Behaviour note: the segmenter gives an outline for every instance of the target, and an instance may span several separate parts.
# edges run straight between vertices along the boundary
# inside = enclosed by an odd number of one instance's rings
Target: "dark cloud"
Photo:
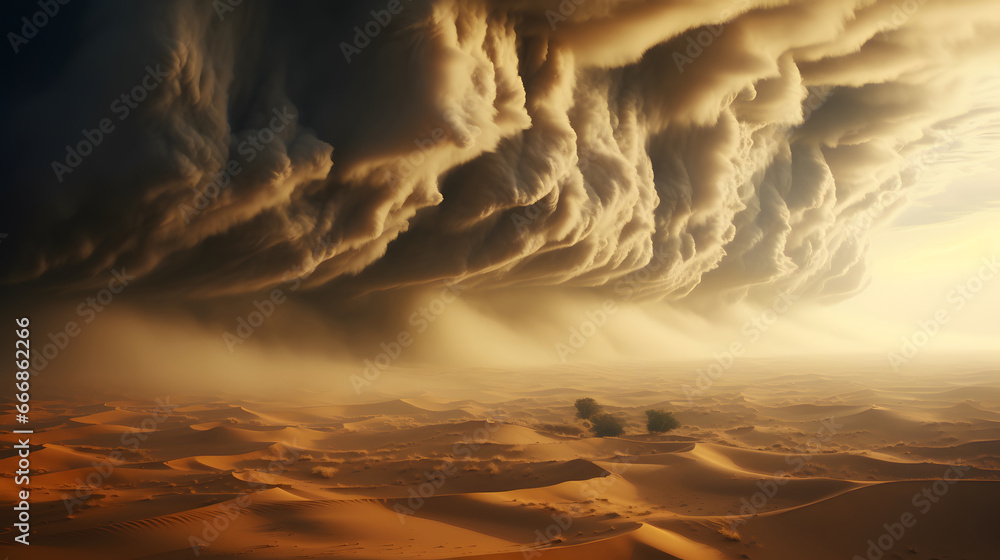
[[[16,289],[73,291],[98,285],[117,267],[138,276],[135,290],[203,298],[255,293],[302,277],[305,290],[330,299],[451,281],[482,289],[510,286],[566,286],[608,289],[619,279],[646,269],[641,291],[647,297],[726,302],[777,287],[819,298],[848,296],[866,285],[866,230],[893,206],[882,197],[915,188],[925,167],[955,169],[990,156],[990,151],[951,140],[973,133],[996,141],[996,82],[984,78],[997,61],[1000,13],[989,0],[943,3],[846,1],[660,2],[594,0],[533,2],[403,0],[396,15],[386,10],[395,3],[244,3],[220,15],[209,2],[92,3],[64,15],[63,28],[43,30],[31,48],[67,51],[26,86],[8,91],[4,152],[11,155],[2,216],[12,238],[2,246],[3,282]],[[104,118],[115,127],[77,160],[66,151],[83,151]]]

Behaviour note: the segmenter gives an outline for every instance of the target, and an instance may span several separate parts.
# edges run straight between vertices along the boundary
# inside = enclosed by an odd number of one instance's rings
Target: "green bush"
[[[583,398],[576,400],[575,405],[577,412],[577,417],[583,419],[588,419],[602,411],[602,406],[595,401],[595,399],[587,397],[589,398]]]
[[[619,418],[611,414],[605,413],[601,413],[590,417],[591,428],[596,436],[601,437],[615,437],[624,434],[624,424]]]
[[[659,409],[646,410],[647,420],[647,428],[650,433],[660,433],[669,431],[680,427],[679,421],[674,417],[672,413]]]

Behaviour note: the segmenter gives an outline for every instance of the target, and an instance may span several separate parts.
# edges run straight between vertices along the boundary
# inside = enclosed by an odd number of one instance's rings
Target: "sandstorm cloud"
[[[563,286],[608,291],[624,279],[645,298],[726,303],[757,295],[773,299],[775,290],[826,300],[850,296],[865,287],[867,232],[927,187],[969,172],[996,153],[1000,10],[991,0],[627,1],[594,0],[528,1],[393,0],[362,3],[176,2],[86,4],[19,46],[20,70],[33,65],[31,50],[59,43],[57,60],[11,88],[4,148],[11,158],[3,217],[10,236],[26,240],[3,248],[3,284],[21,289],[75,291],[106,284],[112,270],[128,270],[138,290],[202,299],[256,293],[292,282],[318,297],[345,298],[449,282],[471,288]]]

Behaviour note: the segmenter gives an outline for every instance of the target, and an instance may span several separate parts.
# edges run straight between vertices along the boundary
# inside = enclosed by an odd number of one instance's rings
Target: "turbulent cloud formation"
[[[995,156],[1000,130],[996,100],[1000,98],[1000,10],[992,0],[643,1],[639,0],[400,0],[360,3],[219,2],[93,3],[67,16],[70,31],[43,30],[24,51],[62,41],[52,68],[12,86],[5,153],[16,154],[2,219],[23,242],[3,248],[3,283],[41,289],[76,290],[106,283],[112,269],[126,268],[143,290],[175,292],[201,298],[254,292],[298,279],[319,295],[347,296],[457,280],[472,288],[559,285],[611,290],[625,278],[647,297],[698,302],[731,301],[780,288],[811,297],[839,298],[865,287],[866,231],[918,190],[941,183]],[[18,68],[32,65],[29,51]]]

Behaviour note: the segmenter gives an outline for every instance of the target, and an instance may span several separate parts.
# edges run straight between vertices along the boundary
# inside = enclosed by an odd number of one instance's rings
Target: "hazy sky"
[[[941,192],[915,201],[887,227],[875,231],[871,237],[872,283],[861,294],[837,305],[835,310],[845,317],[857,317],[859,322],[871,322],[869,329],[874,340],[882,340],[889,347],[921,321],[929,319],[940,307],[953,311],[954,323],[949,323],[936,344],[944,348],[974,348],[996,351],[1000,340],[1000,323],[996,319],[1000,304],[1000,276],[983,282],[982,292],[971,292],[978,285],[972,278],[978,275],[985,263],[1000,258],[1000,193],[997,186],[997,173],[960,179]],[[947,298],[958,286],[971,281],[969,304],[961,309],[955,309],[959,304]]]
[[[92,330],[166,340],[164,325],[224,356],[235,348],[224,338],[276,288],[283,296],[273,317],[235,345],[241,352],[288,345],[358,362],[403,332],[419,340],[406,355],[418,361],[537,361],[695,358],[739,341],[753,354],[828,352],[889,353],[940,312],[949,320],[927,340],[926,352],[996,350],[1000,293],[990,265],[1000,248],[1000,159],[1000,9],[993,0],[552,1],[416,0],[396,4],[246,2],[228,11],[203,1],[78,3],[13,51],[13,79],[4,94],[5,152],[14,154],[0,216],[9,234],[0,247],[5,287],[57,326],[80,314],[76,305],[124,270],[135,278]],[[588,320],[602,323],[580,348],[560,349]],[[3,20],[16,27],[20,13]]]

